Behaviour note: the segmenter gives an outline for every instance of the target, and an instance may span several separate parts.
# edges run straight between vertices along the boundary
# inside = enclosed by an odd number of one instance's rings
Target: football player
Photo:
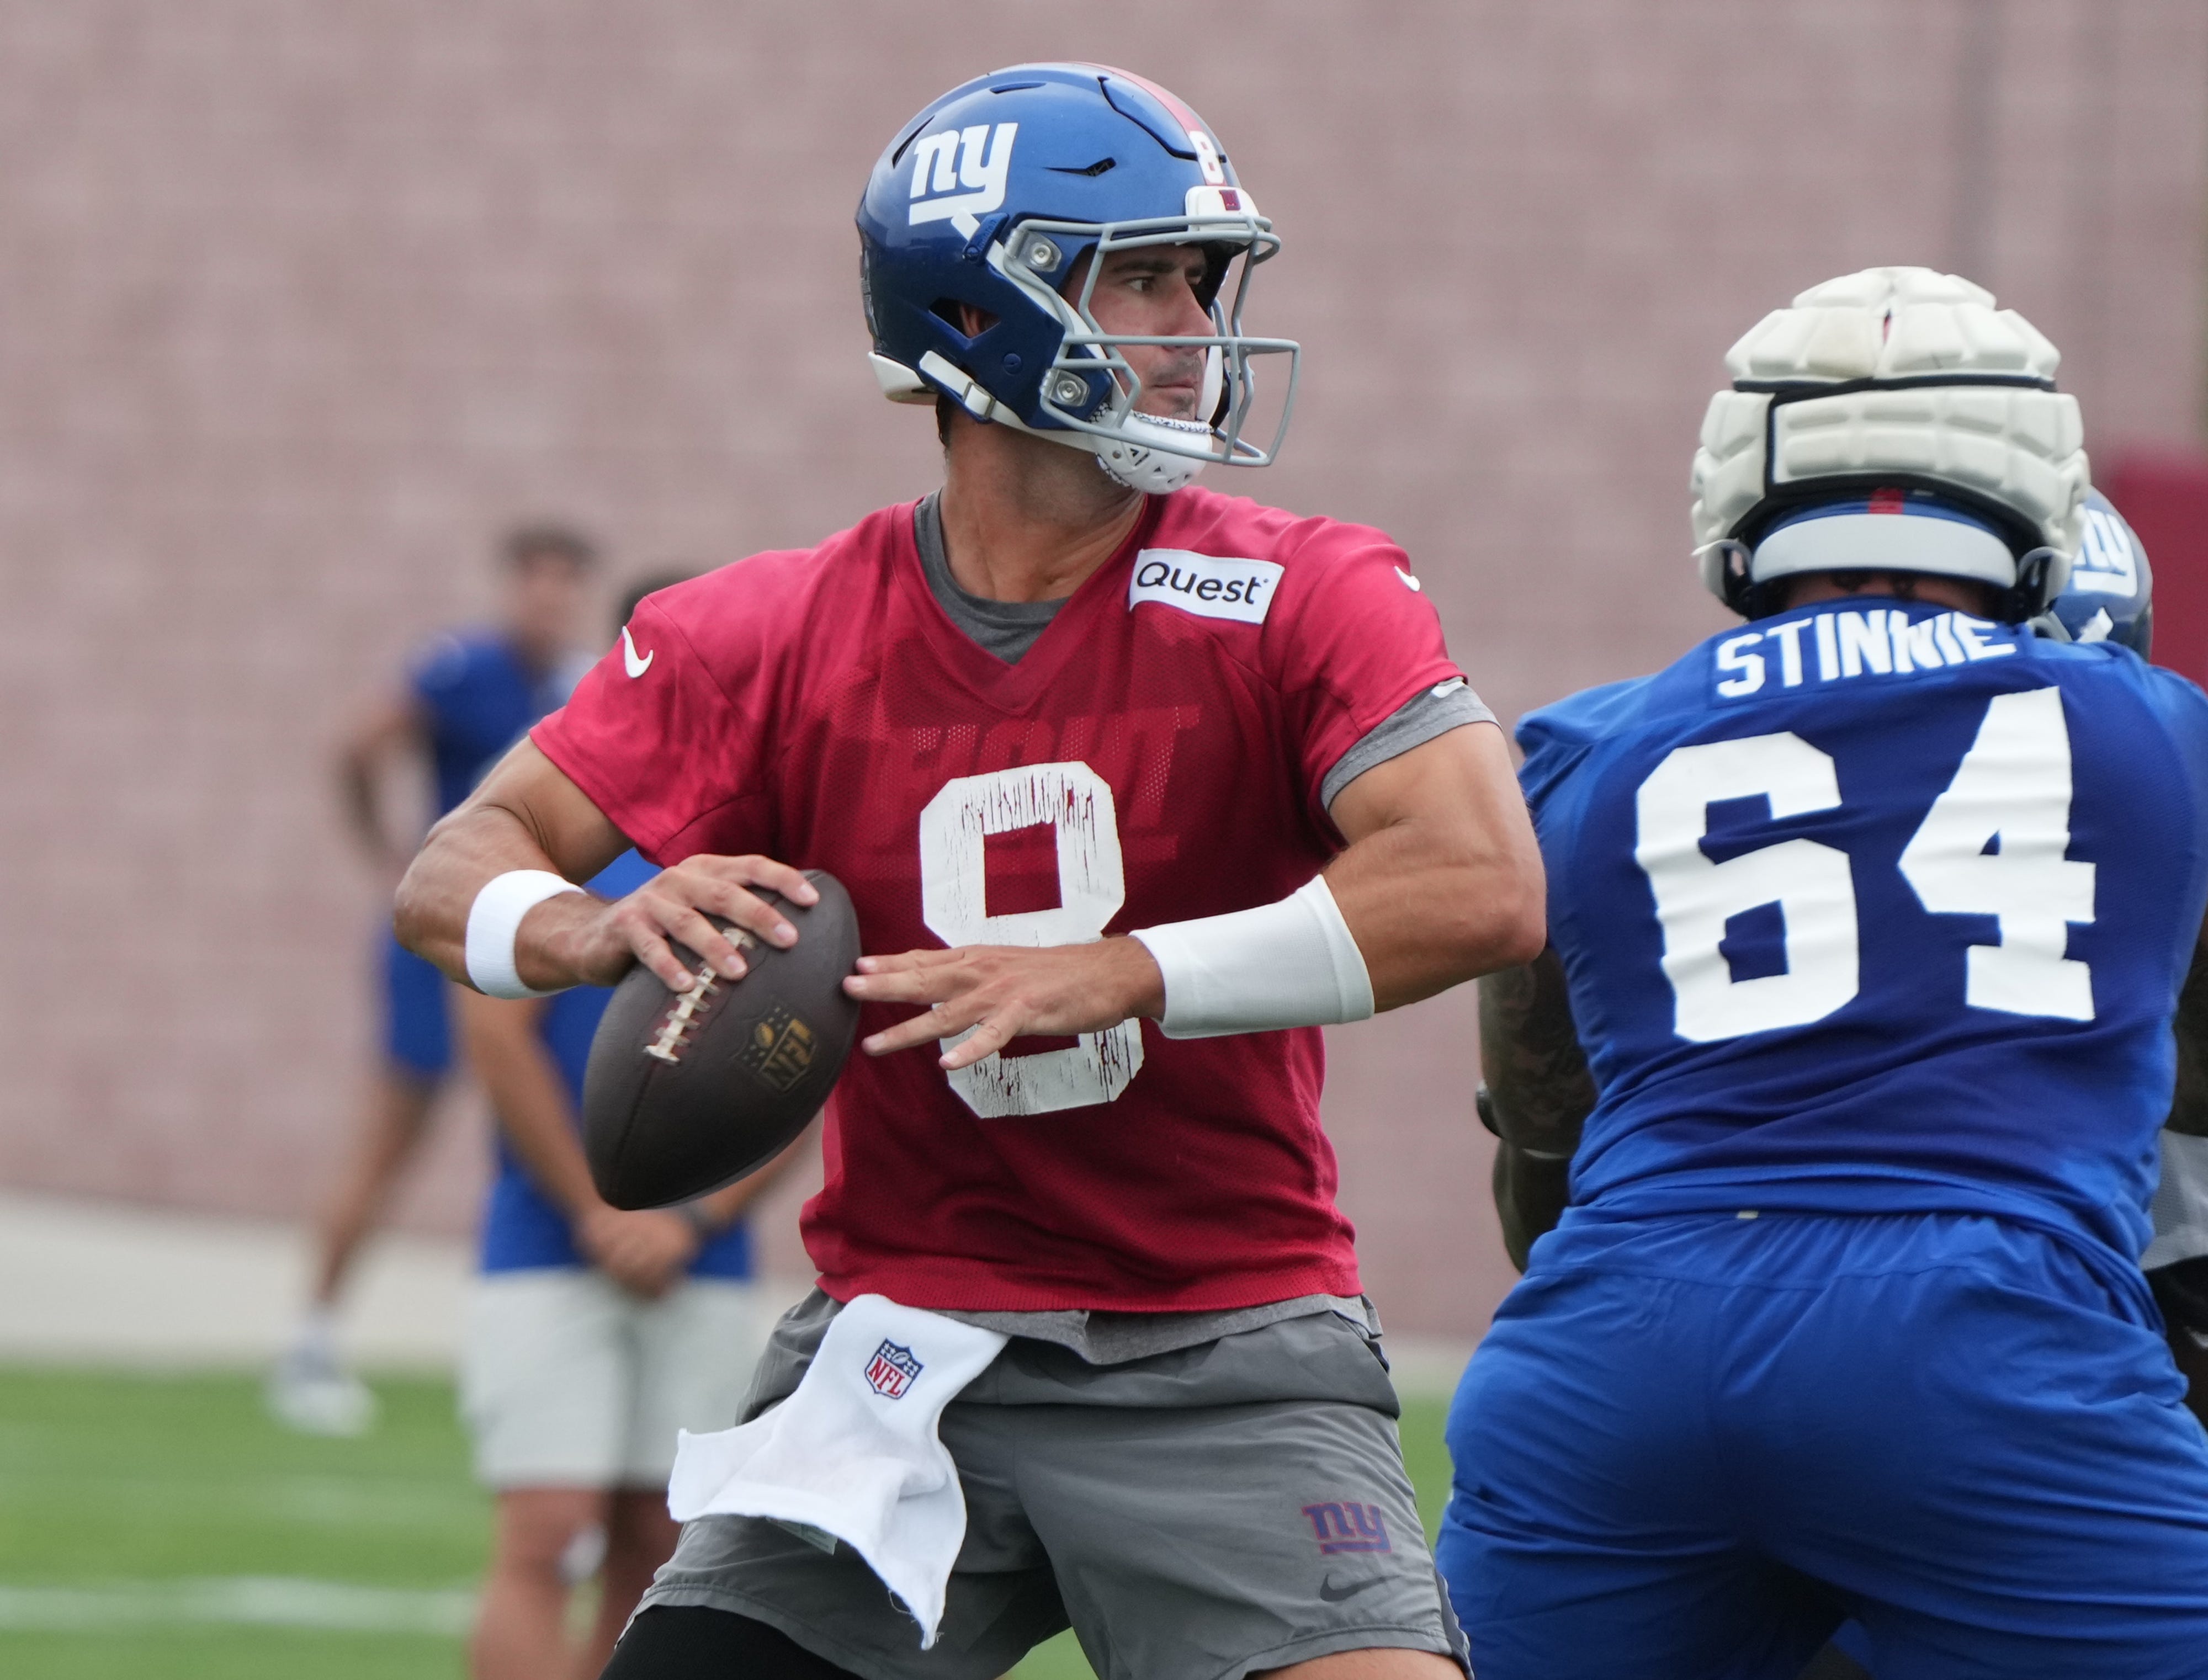
[[[2063,643],[2025,627],[2061,595],[2084,533],[2087,471],[2075,401],[2054,390],[2054,346],[1967,281],[1907,267],[1863,272],[1806,291],[1735,345],[1695,461],[1694,518],[1706,584],[1747,619],[1657,675],[1587,692],[1523,720],[1523,775],[1549,869],[1551,951],[1482,1001],[1495,1123],[1545,1172],[1570,1155],[1570,1201],[1469,1366],[1449,1424],[1456,1478],[1438,1551],[1482,1677],[1791,1676],[1845,1617],[1859,1621],[1881,1680],[1965,1674],[2136,1677],[2199,1674],[2208,1642],[2208,1457],[2139,1269],[2159,1124],[2208,1131],[2208,1111],[2172,1083],[2207,1039],[2188,974],[2208,902],[2208,699],[2107,638]]]
[[[1560,969],[1547,963],[1498,972],[1479,983],[1485,1063],[1505,1089],[1513,1124],[1507,1134],[1498,1121],[1495,1092],[1484,1082],[1474,1095],[1478,1119],[1497,1139],[1491,1190],[1507,1251],[1521,1274],[1526,1269],[1531,1243],[1554,1227],[1568,1198],[1569,1162],[1596,1096],[1583,1050],[1574,1034]],[[2144,545],[2105,495],[2093,488],[2085,496],[2082,540],[2064,589],[2029,627],[2037,634],[2064,642],[2110,641],[2148,658],[2152,638],[2152,572]],[[2144,1258],[2152,1267],[2157,1255],[2208,1254],[2208,1141],[2164,1131],[2163,1176],[2152,1210],[2157,1239]]]
[[[597,1196],[574,1128],[585,1064],[609,992],[581,987],[546,999],[501,999],[459,990],[456,1026],[468,1062],[497,1119],[495,1169],[483,1204],[477,1277],[466,1306],[459,1375],[461,1409],[474,1440],[476,1475],[495,1495],[494,1535],[469,1654],[477,1680],[597,1672],[676,1536],[663,1494],[681,1426],[705,1430],[723,1423],[746,1388],[768,1328],[753,1288],[749,1210],[789,1164],[790,1156],[726,1189],[667,1210],[618,1211]],[[651,867],[630,851],[591,885],[599,893],[621,894],[650,877]],[[587,1630],[571,1638],[568,1599],[574,1585],[595,1572],[599,1591]],[[681,579],[668,577],[631,590],[623,622],[644,595]]]
[[[519,527],[501,543],[502,622],[436,636],[411,664],[404,690],[370,708],[347,735],[337,765],[348,826],[369,864],[394,881],[410,856],[411,841],[394,841],[383,801],[384,783],[396,764],[410,760],[428,772],[436,814],[453,810],[524,729],[562,702],[588,662],[576,656],[597,553],[588,538],[561,526]],[[334,1334],[338,1305],[354,1263],[397,1182],[427,1134],[429,1118],[453,1065],[445,977],[432,965],[399,946],[387,926],[379,931],[381,1051],[342,1175],[319,1216],[309,1305],[269,1379],[267,1400],[278,1419],[305,1432],[345,1435],[363,1431],[374,1419],[374,1395],[339,1361]]]
[[[827,1184],[803,1221],[821,1287],[778,1328],[747,1406],[753,1415],[791,1395],[843,1303],[876,1295],[1011,1338],[939,1419],[963,1488],[964,1538],[931,1648],[854,1551],[745,1516],[693,1521],[619,1648],[608,1673],[995,1677],[1071,1622],[1102,1672],[1171,1677],[1449,1675],[1462,1659],[1399,1458],[1395,1409],[1318,1119],[1324,1025],[1410,1002],[1540,949],[1539,861],[1501,733],[1455,666],[1407,555],[1377,530],[1288,514],[1190,484],[1200,470],[1269,461],[1280,435],[1253,435],[1254,360],[1295,369],[1296,346],[1241,331],[1243,291],[1280,242],[1203,120],[1155,83],[1096,65],[1032,64],[962,85],[908,122],[877,163],[858,213],[873,369],[889,398],[933,407],[945,449],[945,486],[803,551],[760,555],[647,602],[609,660],[431,837],[399,892],[401,933],[450,974],[502,993],[611,981],[635,962],[687,988],[671,937],[735,978],[744,957],[706,913],[781,945],[795,933],[750,887],[812,900],[797,865],[830,869],[850,889],[869,955],[846,984],[867,1011],[827,1124]],[[568,890],[632,842],[666,872],[614,903]]]
[[[2097,488],[2088,491],[2083,508],[2083,535],[2067,585],[2045,613],[2031,621],[2034,633],[2058,640],[2086,643],[2109,641],[2129,648],[2144,660],[2151,656],[2153,615],[2152,570],[2143,543],[2109,499]]]
[[[2173,1354],[2188,1383],[2187,1404],[2208,1421],[2208,1092],[2199,1088],[2192,1039],[2180,1037],[2177,1093],[2172,1123],[2160,1135],[2160,1175],[2150,1208],[2153,1236],[2140,1260],[2164,1318]],[[2144,544],[2115,507],[2097,490],[2087,497],[2085,535],[2067,588],[2032,627],[2059,640],[2109,641],[2149,657],[2152,627],[2152,571]]]

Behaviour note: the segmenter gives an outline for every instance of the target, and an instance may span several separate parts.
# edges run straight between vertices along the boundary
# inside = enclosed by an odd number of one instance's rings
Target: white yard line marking
[[[467,1589],[399,1589],[294,1578],[248,1576],[111,1582],[81,1587],[0,1585],[0,1631],[101,1631],[126,1627],[227,1624],[376,1633],[459,1635],[472,1625],[476,1599]]]

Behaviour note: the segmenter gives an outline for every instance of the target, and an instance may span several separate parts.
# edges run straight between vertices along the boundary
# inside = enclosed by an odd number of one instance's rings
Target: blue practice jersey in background
[[[449,812],[468,795],[483,775],[535,722],[564,703],[586,663],[568,662],[544,675],[533,675],[507,639],[494,632],[480,631],[437,636],[417,657],[408,670],[408,688],[425,729],[431,762],[436,815]],[[433,1084],[448,1073],[453,1056],[445,977],[434,965],[399,945],[387,917],[379,933],[384,1052],[393,1069],[411,1079]]]
[[[409,688],[428,729],[438,815],[450,811],[466,797],[486,770],[540,718],[565,703],[585,665],[566,661],[550,672],[532,674],[508,639],[493,632],[469,632],[438,636],[416,660],[409,675]]]
[[[580,1268],[586,1265],[565,1215],[536,1185],[501,1132],[496,1134],[496,1167],[483,1219],[479,1263],[486,1273],[546,1268]],[[538,1023],[542,1039],[561,1070],[574,1113],[579,1113],[584,1078],[594,1032],[612,994],[609,988],[581,986],[556,994],[547,1001]],[[752,1269],[749,1232],[741,1219],[706,1243],[691,1263],[691,1275],[723,1278],[747,1278]],[[658,872],[633,850],[624,855],[587,884],[591,891],[609,899],[626,896]]]
[[[1576,1025],[1601,1094],[1573,1165],[1573,1205],[1618,1215],[1759,1209],[1869,1213],[1916,1209],[1990,1213],[2089,1237],[2132,1259],[2147,1239],[2146,1207],[2175,1075],[2170,1018],[2208,897],[2208,697],[2114,645],[2059,645],[1932,606],[1857,597],[1714,636],[1660,675],[1589,691],[1527,717],[1517,731],[1548,876],[1551,938],[1567,968]]]

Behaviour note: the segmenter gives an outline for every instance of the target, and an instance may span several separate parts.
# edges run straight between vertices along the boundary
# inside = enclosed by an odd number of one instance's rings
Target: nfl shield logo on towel
[[[885,1340],[873,1355],[866,1371],[866,1381],[878,1394],[892,1400],[902,1398],[923,1367],[909,1347]]]

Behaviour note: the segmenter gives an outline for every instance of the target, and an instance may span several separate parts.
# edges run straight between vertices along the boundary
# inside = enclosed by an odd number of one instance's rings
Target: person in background
[[[753,1255],[743,1214],[798,1151],[737,1184],[670,1210],[619,1211],[597,1196],[578,1137],[577,1116],[591,1040],[611,992],[586,987],[542,999],[503,1000],[456,988],[461,1045],[498,1118],[497,1170],[485,1207],[478,1276],[465,1322],[461,1375],[461,1409],[475,1440],[477,1474],[495,1494],[495,1539],[470,1655],[476,1680],[537,1680],[598,1673],[642,1593],[677,1540],[665,1495],[679,1428],[704,1431],[733,1421],[771,1324],[748,1284]],[[624,895],[657,873],[632,851],[597,877],[593,891]],[[579,1644],[567,1632],[569,1593],[594,1573],[601,1587],[596,1615]]]
[[[439,634],[415,656],[402,688],[359,717],[338,754],[337,768],[348,828],[388,887],[413,850],[413,838],[395,834],[383,801],[392,770],[401,763],[419,764],[430,773],[437,815],[464,800],[484,770],[532,723],[563,702],[590,657],[580,647],[598,558],[593,542],[565,526],[532,525],[515,529],[501,543],[502,608],[495,627]],[[337,1305],[353,1263],[405,1167],[416,1153],[453,1064],[446,981],[435,968],[398,945],[387,919],[379,934],[378,1053],[342,1174],[318,1218],[310,1301],[268,1382],[267,1401],[277,1419],[304,1432],[350,1436],[373,1422],[374,1396],[339,1361],[333,1333]]]
[[[2208,1424],[2208,1137],[2169,1125],[2159,1135],[2160,1174],[2149,1211],[2153,1235],[2139,1260],[2163,1317],[2174,1359],[2187,1384],[2187,1404]],[[2086,497],[2085,535],[2069,585],[2032,628],[2057,641],[2108,642],[2128,648],[2144,661],[2151,657],[2153,625],[2152,569],[2144,544],[2115,506],[2097,490]],[[2174,1115],[2200,1112],[2203,1068],[2193,1041],[2181,1035]]]

